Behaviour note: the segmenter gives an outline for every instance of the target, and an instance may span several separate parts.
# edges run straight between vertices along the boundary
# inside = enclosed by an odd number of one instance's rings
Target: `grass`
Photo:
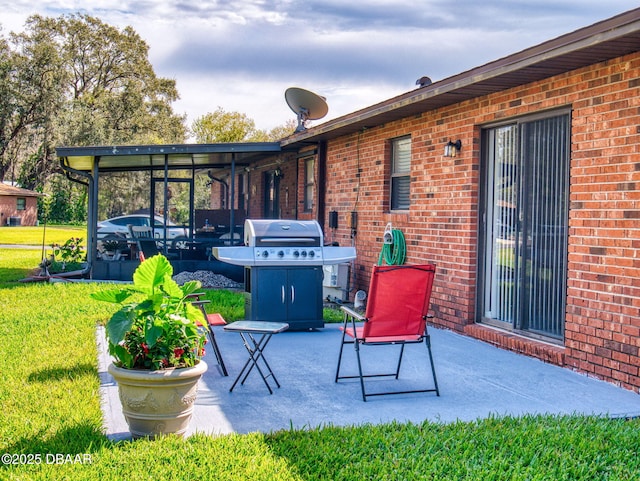
[[[51,244],[55,243],[62,244],[70,238],[77,237],[83,238],[86,242],[86,226],[51,226],[6,226],[0,227],[0,244],[17,244],[41,247],[43,243],[43,236],[45,248],[49,248]]]
[[[205,288],[205,296],[201,298],[211,301],[210,303],[205,306],[208,312],[215,312],[220,313],[225,320],[232,321],[243,319],[244,315],[244,296],[240,293],[226,290],[214,289],[209,290]]]
[[[27,277],[33,272],[40,262],[40,250],[18,249],[0,249],[0,287],[6,287],[6,283],[11,283]]]
[[[0,405],[0,454],[9,453],[0,466],[0,479],[9,481],[80,480],[98,481],[176,479],[210,480],[423,480],[636,480],[640,471],[640,421],[576,416],[549,416],[497,417],[475,422],[367,425],[347,427],[327,426],[305,430],[287,430],[264,434],[210,436],[199,434],[185,440],[169,437],[155,441],[110,442],[103,434],[96,363],[95,325],[109,316],[115,306],[91,300],[87,294],[103,285],[72,283],[16,283],[33,264],[26,258],[0,249],[0,317]]]

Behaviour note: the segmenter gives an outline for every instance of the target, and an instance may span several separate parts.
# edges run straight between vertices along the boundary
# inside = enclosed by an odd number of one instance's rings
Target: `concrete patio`
[[[248,357],[239,335],[218,329],[216,334],[229,374],[228,378],[221,375],[212,352],[205,356],[209,369],[202,379],[189,433],[200,432],[211,434],[267,432],[293,428],[300,429],[329,425],[356,425],[370,423],[434,421],[438,422],[469,421],[492,416],[535,414],[593,414],[620,417],[640,416],[640,395],[559,367],[497,348],[483,342],[445,330],[430,328],[434,358],[441,396],[427,393],[374,397],[363,403],[358,380],[334,382],[340,339],[339,324],[327,324],[324,329],[304,332],[285,332],[274,336],[264,353],[282,387],[270,394],[256,371],[252,372],[244,385],[238,385],[230,394],[229,389]],[[106,435],[113,439],[127,439],[129,435],[121,410],[116,385],[106,371],[109,362],[103,330],[97,336],[100,356],[99,366]],[[425,346],[407,347],[400,380],[370,380],[370,389],[395,389],[403,385],[431,387],[432,383]],[[362,349],[364,370],[387,369],[395,363],[395,352],[386,352],[387,347]],[[345,348],[344,373],[356,373],[356,360],[352,345]]]

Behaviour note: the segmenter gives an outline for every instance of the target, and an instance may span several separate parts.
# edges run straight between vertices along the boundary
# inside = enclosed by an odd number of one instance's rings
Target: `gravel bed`
[[[195,272],[182,272],[172,277],[177,283],[181,285],[190,280],[199,280],[204,288],[218,288],[239,289],[243,289],[244,285],[243,283],[239,283],[219,274],[216,274],[210,271],[199,270]]]

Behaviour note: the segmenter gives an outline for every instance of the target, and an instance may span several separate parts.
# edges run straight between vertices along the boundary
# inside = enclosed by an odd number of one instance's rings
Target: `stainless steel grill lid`
[[[259,246],[321,246],[323,237],[321,227],[317,221],[281,220],[259,219],[247,219],[245,222],[245,245],[252,247]]]

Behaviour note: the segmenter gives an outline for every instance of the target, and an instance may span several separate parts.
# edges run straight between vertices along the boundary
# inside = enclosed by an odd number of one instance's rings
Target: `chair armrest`
[[[190,300],[189,302],[197,306],[212,303],[210,302],[212,301],[204,299],[206,300]]]
[[[193,293],[186,296],[186,298],[193,304],[197,306],[201,306],[202,305],[211,303],[211,301],[207,299],[199,299],[201,298],[199,297],[204,295],[204,293]]]
[[[361,321],[365,320],[365,319],[364,315],[346,306],[340,306],[341,310],[347,314],[349,316]]]
[[[190,299],[194,299],[194,297],[197,301],[201,296],[203,296],[206,294],[203,292],[195,292],[197,293],[192,293],[187,295],[186,298]]]

